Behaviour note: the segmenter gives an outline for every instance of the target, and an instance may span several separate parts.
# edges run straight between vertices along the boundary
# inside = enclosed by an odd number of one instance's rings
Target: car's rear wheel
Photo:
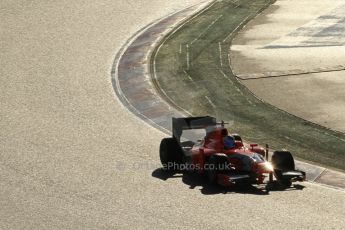
[[[205,171],[206,176],[209,183],[212,184],[217,184],[218,178],[218,174],[226,170],[228,160],[226,156],[220,156],[215,155],[211,156],[206,160]]]
[[[180,165],[182,162],[183,157],[183,153],[181,148],[178,142],[173,138],[165,138],[161,140],[160,149],[160,160],[163,166],[163,169],[170,171],[177,171],[180,169]]]
[[[290,187],[292,183],[291,184],[291,180],[283,177],[283,172],[296,170],[295,169],[295,165],[293,157],[291,153],[287,151],[275,151],[272,156],[272,163],[274,170],[274,174],[279,183],[285,187]]]

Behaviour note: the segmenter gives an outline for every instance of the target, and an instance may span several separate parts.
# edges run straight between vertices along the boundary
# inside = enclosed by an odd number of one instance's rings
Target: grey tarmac
[[[160,172],[157,152],[160,141],[165,135],[135,117],[117,99],[112,87],[110,73],[115,54],[131,35],[154,20],[183,8],[198,1],[115,1],[106,0],[94,1],[6,1],[0,2],[1,44],[1,123],[0,139],[1,143],[0,162],[0,229],[177,229],[225,229],[234,228],[249,229],[256,228],[277,229],[322,229],[326,228],[341,229],[345,224],[343,217],[345,200],[344,191],[306,182],[289,191],[275,191],[267,195],[252,191],[227,192],[210,189],[197,180],[186,176],[165,179]]]

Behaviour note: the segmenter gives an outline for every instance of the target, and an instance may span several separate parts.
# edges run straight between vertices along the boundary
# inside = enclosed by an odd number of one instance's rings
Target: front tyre
[[[295,169],[295,165],[293,157],[291,153],[287,151],[275,151],[272,156],[272,164],[274,168],[274,174],[278,182],[283,186],[287,188],[291,186],[291,180],[283,177],[283,172],[290,171],[294,171]]]

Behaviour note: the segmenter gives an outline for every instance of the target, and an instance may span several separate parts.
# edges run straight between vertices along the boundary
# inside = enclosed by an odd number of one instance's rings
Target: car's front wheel
[[[295,165],[293,157],[291,153],[287,151],[275,151],[272,156],[272,164],[274,168],[274,174],[277,180],[282,186],[286,187],[290,187],[292,183],[290,179],[288,178],[284,178],[283,173],[283,172],[296,170],[295,169]]]

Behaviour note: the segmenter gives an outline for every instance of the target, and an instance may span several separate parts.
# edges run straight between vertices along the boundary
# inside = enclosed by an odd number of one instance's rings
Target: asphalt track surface
[[[116,98],[111,84],[110,73],[115,54],[128,37],[147,24],[156,19],[198,1],[153,1],[123,1],[65,1],[51,2],[1,1],[1,87],[1,105],[0,200],[0,229],[159,229],[216,228],[220,229],[239,228],[323,229],[327,228],[340,229],[345,225],[344,218],[345,195],[343,191],[303,182],[298,188],[283,192],[277,191],[265,195],[254,189],[250,190],[226,192],[204,185],[201,179],[190,175],[165,179],[158,169],[157,149],[163,134],[136,118],[122,106]],[[139,168],[137,161],[146,167]]]

